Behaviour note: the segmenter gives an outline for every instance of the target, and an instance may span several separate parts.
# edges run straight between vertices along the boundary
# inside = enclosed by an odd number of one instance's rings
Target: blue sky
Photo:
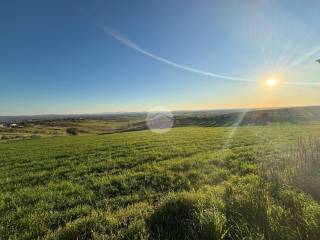
[[[55,113],[95,113],[115,111],[138,111],[147,110],[155,106],[165,106],[171,109],[201,109],[306,105],[318,105],[320,98],[318,93],[320,86],[315,85],[320,79],[320,66],[314,61],[320,54],[319,1],[269,1],[263,0],[251,1],[199,1],[169,0],[157,1],[151,0],[67,1],[22,1],[6,0],[0,2],[0,115],[38,114]],[[261,82],[271,76],[279,78],[283,84],[268,90]],[[232,81],[227,78],[216,78],[215,74],[249,80],[251,81]]]

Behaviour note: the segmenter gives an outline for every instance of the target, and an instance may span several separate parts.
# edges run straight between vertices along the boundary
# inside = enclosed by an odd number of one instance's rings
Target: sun
[[[265,83],[267,85],[265,86],[272,87],[273,87],[278,84],[278,80],[274,78],[271,78],[267,79]]]

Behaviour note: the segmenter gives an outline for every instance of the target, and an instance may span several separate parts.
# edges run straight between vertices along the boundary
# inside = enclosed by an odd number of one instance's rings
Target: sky
[[[320,33],[319,16],[320,2],[315,0],[304,1],[286,0],[279,1],[255,0],[199,0],[163,0],[159,1],[151,0],[96,0],[92,1],[76,0],[31,0],[27,1],[5,0],[0,2],[0,115],[62,114],[73,113],[95,113],[127,111],[146,111],[157,106],[164,106],[172,110],[189,110],[235,108],[251,108],[314,105],[320,105],[320,64],[315,61],[320,55]],[[270,89],[263,83],[270,77],[278,79],[278,84]]]

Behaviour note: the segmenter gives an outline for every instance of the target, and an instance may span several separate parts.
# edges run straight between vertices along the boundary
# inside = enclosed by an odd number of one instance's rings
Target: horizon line
[[[151,112],[147,110],[144,110],[140,111],[112,111],[108,112],[92,113],[48,113],[30,114],[4,115],[0,115],[0,118],[7,117],[31,117],[50,116],[89,116],[100,115],[104,115],[111,114],[109,115],[126,114],[144,114],[149,112]],[[320,103],[319,105],[291,105],[285,106],[263,107],[237,107],[223,108],[191,109],[186,110],[182,109],[178,110],[173,110],[167,109],[174,113],[177,112],[190,112],[211,111],[215,111],[232,110],[236,111],[237,110],[247,110],[245,111],[252,110],[258,110],[279,109],[292,108],[313,107],[320,107]]]

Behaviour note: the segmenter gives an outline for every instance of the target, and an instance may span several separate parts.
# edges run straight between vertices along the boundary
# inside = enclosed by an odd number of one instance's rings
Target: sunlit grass
[[[191,203],[183,206],[179,214],[192,208],[195,214],[206,214],[197,216],[182,215],[180,220],[195,221],[187,229],[195,234],[205,234],[201,229],[221,237],[225,236],[227,228],[233,234],[247,234],[251,232],[253,237],[264,235],[268,229],[261,230],[246,218],[236,219],[236,213],[228,212],[228,205],[237,212],[236,205],[244,215],[247,209],[252,207],[248,214],[252,214],[255,205],[261,213],[266,214],[266,221],[273,221],[265,210],[269,208],[281,207],[275,204],[265,208],[266,201],[259,203],[260,195],[253,195],[246,198],[241,197],[251,185],[259,190],[258,179],[259,161],[270,158],[294,145],[298,137],[320,134],[320,125],[284,125],[239,127],[228,147],[224,148],[232,127],[209,128],[205,127],[192,127],[176,128],[166,134],[160,135],[147,131],[111,134],[113,135],[61,137],[1,143],[0,148],[0,186],[2,190],[0,196],[0,234],[2,238],[33,239],[37,238],[66,239],[106,238],[121,239],[146,239],[151,235],[158,234],[152,229],[163,220],[155,219],[161,212],[166,210],[171,200],[175,206],[183,198]],[[317,221],[313,214],[310,219],[303,215],[301,219]],[[183,239],[183,231],[177,226],[180,235]],[[280,229],[268,226],[279,234]],[[178,239],[173,234],[168,233],[171,239]],[[316,209],[318,205],[312,201],[311,206]],[[229,195],[224,196],[226,189],[230,189]],[[164,224],[162,228],[165,232],[168,226]],[[242,184],[239,189],[235,183]],[[267,190],[260,194],[269,194]],[[211,206],[217,206],[214,212]]]

